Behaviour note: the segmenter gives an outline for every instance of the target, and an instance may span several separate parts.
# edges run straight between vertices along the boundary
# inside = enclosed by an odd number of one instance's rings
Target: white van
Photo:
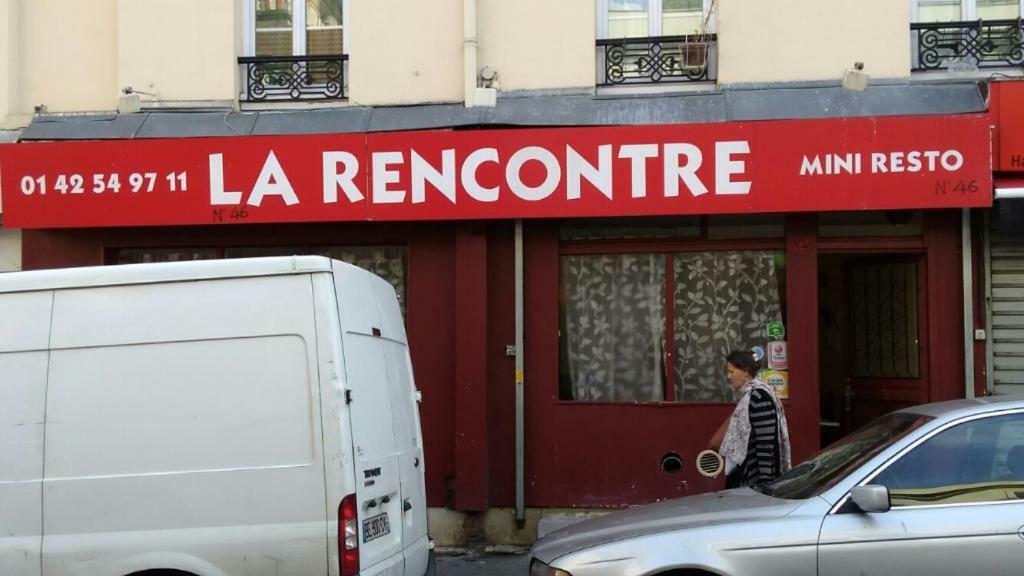
[[[355,267],[320,257],[289,257],[51,270],[0,275],[0,576],[75,576],[422,575],[433,572],[433,558],[427,534],[421,427],[403,318],[393,288],[380,278]]]

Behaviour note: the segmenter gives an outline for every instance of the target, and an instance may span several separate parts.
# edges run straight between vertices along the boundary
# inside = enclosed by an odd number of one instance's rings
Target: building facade
[[[1017,365],[1006,347],[990,346],[998,263],[1014,259],[993,244],[993,186],[1012,189],[1012,161],[997,163],[1013,106],[997,104],[1022,70],[1020,4],[1017,0],[816,1],[692,0],[467,0],[412,3],[389,0],[0,0],[0,125],[18,140],[0,148],[4,221],[0,241],[25,269],[287,254],[324,254],[364,266],[392,282],[402,299],[420,389],[433,534],[442,544],[477,539],[528,544],[543,522],[567,510],[613,508],[716,489],[691,463],[732,407],[721,365],[730,349],[760,347],[775,363],[769,376],[785,395],[796,461],[882,412],[912,404],[1000,391],[989,377]]]

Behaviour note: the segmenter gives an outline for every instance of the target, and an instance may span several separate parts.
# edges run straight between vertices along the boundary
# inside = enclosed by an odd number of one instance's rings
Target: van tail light
[[[360,572],[359,559],[359,543],[356,498],[354,493],[343,498],[338,510],[338,548],[341,576],[355,576]]]

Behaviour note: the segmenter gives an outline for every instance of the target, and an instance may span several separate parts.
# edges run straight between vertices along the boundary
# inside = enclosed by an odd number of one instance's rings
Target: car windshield
[[[923,415],[904,413],[892,413],[878,419],[838,441],[764,487],[764,492],[778,498],[789,499],[804,499],[818,495],[831,487],[851,471],[909,433],[932,419]]]

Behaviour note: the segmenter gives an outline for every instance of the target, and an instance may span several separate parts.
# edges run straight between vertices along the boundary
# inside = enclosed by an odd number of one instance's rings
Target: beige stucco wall
[[[16,25],[19,19],[17,0],[0,0],[0,129],[5,129],[21,127],[28,122],[26,118],[18,118],[15,111],[18,107],[19,61],[20,54],[19,45],[20,36]]]
[[[21,71],[19,86],[19,112],[31,112],[33,106],[45,104],[50,112],[111,110],[116,108],[117,96],[117,0],[16,0],[19,4],[20,63]]]
[[[163,104],[179,101],[221,101],[237,99],[239,74],[237,60],[241,45],[241,3],[237,0],[119,0],[117,13],[119,45],[117,60],[117,89],[129,86],[142,91],[156,93]],[[143,95],[143,102],[154,98]]]
[[[351,24],[349,28],[349,95],[351,103],[363,105],[407,104],[463,101],[463,17],[461,0],[433,0],[426,2],[403,0],[351,0],[348,16]]]
[[[910,75],[909,3],[899,0],[719,0],[717,18],[719,41],[719,80],[721,84],[837,80],[857,61],[865,63],[865,71],[873,78],[904,78]]]
[[[479,43],[478,68],[489,66],[498,71],[498,80],[501,90],[545,89],[593,87],[595,79],[596,0],[479,0],[478,11]]]

